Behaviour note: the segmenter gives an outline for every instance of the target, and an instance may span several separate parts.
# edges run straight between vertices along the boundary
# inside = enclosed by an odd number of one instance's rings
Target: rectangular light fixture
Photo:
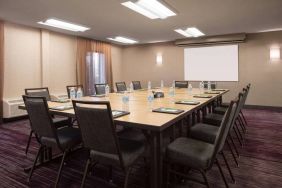
[[[128,1],[120,4],[135,11],[151,19],[158,19],[156,18],[164,19],[171,16],[175,16],[177,14],[168,8],[163,4],[157,0],[137,0],[139,1],[131,2],[133,1]]]
[[[77,32],[83,32],[90,29],[90,28],[79,25],[73,23],[67,22],[60,20],[52,18],[50,18],[45,21],[37,22],[40,24],[54,27],[58,28],[72,31]]]
[[[156,62],[158,66],[159,64],[159,66],[163,64],[163,60],[162,55],[161,53],[158,53],[156,57]]]
[[[139,42],[125,37],[119,36],[118,36],[114,38],[107,38],[110,40],[118,42],[128,44],[132,44],[137,43]]]
[[[279,61],[280,59],[280,48],[278,47],[271,47],[270,50],[270,60],[273,61]]]
[[[173,30],[176,32],[186,37],[198,37],[206,35],[203,33],[198,29],[194,27],[190,27],[192,28],[187,28],[186,30],[180,29]]]
[[[192,35],[191,35],[185,31],[181,29],[178,29],[174,30],[174,31],[186,37],[192,37]]]

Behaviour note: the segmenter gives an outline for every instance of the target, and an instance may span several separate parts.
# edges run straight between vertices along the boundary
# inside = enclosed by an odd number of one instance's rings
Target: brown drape
[[[106,80],[111,89],[113,89],[112,69],[111,54],[111,45],[103,42],[91,40],[90,39],[78,38],[77,41],[77,53],[76,68],[77,84],[83,84],[84,88],[88,88],[86,81],[86,68],[85,64],[87,52],[95,52],[102,53],[105,55],[106,69]]]
[[[4,81],[4,22],[0,20],[0,123],[2,123],[3,113],[3,97]]]

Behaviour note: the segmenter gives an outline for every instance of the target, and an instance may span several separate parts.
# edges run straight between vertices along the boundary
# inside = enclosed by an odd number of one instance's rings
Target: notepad
[[[89,95],[92,97],[105,97],[105,94],[96,94],[94,95]]]
[[[179,100],[181,101],[176,101],[175,104],[179,104],[192,105],[196,105],[201,103],[198,101],[193,101],[189,100],[191,101],[187,100]]]
[[[211,98],[212,96],[211,95],[199,94],[200,95],[195,95],[192,97],[197,98]]]
[[[66,110],[72,109],[74,107],[71,105],[61,105],[63,106],[58,106],[50,108],[50,109],[55,110],[61,111]]]
[[[142,89],[134,90],[137,91],[146,91],[148,89],[143,88]]]
[[[112,109],[112,114],[114,118],[120,117],[126,115],[130,114],[131,113],[127,111],[113,110]]]
[[[151,111],[161,113],[175,114],[178,114],[184,112],[184,110],[177,109],[171,108],[162,107],[160,108],[154,109]]]
[[[225,89],[212,89],[212,91],[225,91]]]
[[[218,91],[207,91],[203,93],[207,94],[220,94],[220,92]]]
[[[56,100],[52,100],[51,102],[63,103],[67,103],[70,102],[70,99],[58,99]]]

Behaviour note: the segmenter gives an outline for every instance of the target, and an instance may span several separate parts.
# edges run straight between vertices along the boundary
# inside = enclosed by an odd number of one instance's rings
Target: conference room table
[[[187,88],[176,88],[174,96],[168,96],[169,88],[153,88],[152,91],[161,91],[165,94],[163,98],[155,98],[152,103],[148,103],[148,90],[136,90],[126,94],[129,96],[129,100],[127,104],[122,101],[123,93],[111,93],[106,97],[100,97],[86,96],[76,100],[99,101],[110,101],[112,110],[116,110],[129,111],[128,115],[115,118],[114,121],[117,125],[135,128],[143,131],[147,136],[150,149],[150,188],[159,188],[163,187],[163,160],[164,156],[163,147],[163,132],[169,128],[171,128],[173,137],[175,134],[175,127],[182,127],[184,122],[187,122],[187,116],[192,119],[190,124],[196,123],[194,115],[200,113],[196,113],[217,101],[221,99],[223,95],[230,90],[224,89],[217,91],[211,91],[205,94],[197,88],[195,88],[189,93]],[[58,110],[51,109],[60,106],[72,106],[71,102],[67,103],[50,102],[48,104],[51,114],[75,118],[74,109]],[[162,107],[183,110],[183,112],[178,114],[173,114],[153,112],[152,110]],[[177,104],[175,102],[180,100],[197,101],[200,103],[195,105]],[[196,98],[195,95],[210,96],[209,98]]]

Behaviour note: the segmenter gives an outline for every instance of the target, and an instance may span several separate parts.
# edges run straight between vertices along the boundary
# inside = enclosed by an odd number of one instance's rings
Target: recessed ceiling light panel
[[[192,28],[187,28],[186,32],[193,36],[193,37],[197,37],[204,36],[204,33],[203,33],[198,29],[194,27],[190,27]]]
[[[72,31],[77,32],[83,32],[90,29],[90,28],[79,25],[72,23],[56,19],[52,18],[51,19],[47,19],[46,21],[37,22],[40,24],[54,27],[58,28]]]
[[[110,40],[122,43],[127,44],[131,44],[138,43],[138,41],[135,41],[135,40],[120,36],[118,36],[114,38],[107,38]]]
[[[164,4],[157,0],[140,0],[136,1],[128,1],[120,4],[135,11],[151,19],[158,19],[156,18],[164,19],[171,16],[175,16],[177,14],[171,10],[166,6]]]
[[[198,29],[194,27],[190,27],[192,28],[187,28],[186,30],[180,29],[173,30],[176,32],[186,37],[198,37],[206,35]]]
[[[124,5],[124,6],[133,10],[151,19],[157,19],[158,17],[158,16],[149,11],[145,9],[130,1],[126,2],[121,4]]]
[[[174,30],[174,31],[186,37],[192,37],[192,35],[191,35],[185,31],[181,29],[178,29]]]

